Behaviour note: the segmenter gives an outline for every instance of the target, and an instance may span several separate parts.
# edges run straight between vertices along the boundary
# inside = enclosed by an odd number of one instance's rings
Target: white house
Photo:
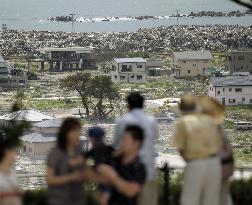
[[[175,77],[180,78],[189,77],[193,77],[201,75],[205,75],[206,68],[207,69],[210,65],[210,61],[212,60],[212,56],[210,52],[208,51],[184,51],[182,52],[175,52],[173,53],[172,62],[172,70]]]
[[[6,89],[11,89],[21,87],[27,87],[28,85],[28,78],[27,74],[23,70],[19,69],[16,68],[8,62],[4,60],[4,59],[0,54],[0,87]]]
[[[147,76],[146,65],[147,61],[145,59],[137,57],[138,58],[114,58],[111,63],[112,69],[111,73],[110,71],[111,79],[112,81],[116,83],[126,82],[131,83],[141,83],[146,82],[146,74]]]
[[[209,97],[213,97],[220,101],[223,105],[233,105],[248,104],[252,104],[252,75],[248,76],[235,76],[217,77],[213,77],[210,82],[208,90],[208,95]]]
[[[29,134],[25,135],[21,138],[22,144],[21,153],[34,159],[44,159],[55,145],[57,140],[57,134],[60,127],[63,121],[63,119],[50,119],[52,120],[47,120],[34,124],[32,128],[33,132]],[[82,136],[81,138],[81,142],[83,146],[84,149],[87,149],[88,145],[88,139]]]
[[[36,123],[44,121],[45,120],[54,119],[56,118],[52,116],[41,112],[36,110],[30,109],[26,109],[22,110],[14,112],[0,116],[0,125],[7,125],[10,121],[14,120],[16,121],[20,121],[24,120],[31,124],[32,125]]]

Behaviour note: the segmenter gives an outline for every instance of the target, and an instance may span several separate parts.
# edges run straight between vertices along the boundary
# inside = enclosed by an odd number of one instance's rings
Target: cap
[[[88,135],[90,138],[94,138],[98,140],[104,139],[103,138],[105,134],[104,130],[102,128],[98,127],[93,127],[88,130]]]

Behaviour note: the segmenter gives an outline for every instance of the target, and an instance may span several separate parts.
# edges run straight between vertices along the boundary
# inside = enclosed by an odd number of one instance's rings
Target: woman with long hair
[[[83,171],[85,167],[82,158],[82,149],[80,141],[81,131],[81,126],[80,122],[76,119],[72,118],[66,118],[62,124],[59,131],[57,140],[57,144],[51,151],[48,157],[47,164],[47,176],[46,176],[48,187],[48,197],[50,205],[83,205],[84,201],[83,194]]]

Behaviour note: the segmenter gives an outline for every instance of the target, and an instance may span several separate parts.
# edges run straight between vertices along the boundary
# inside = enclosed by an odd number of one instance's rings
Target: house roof
[[[24,109],[19,111],[10,113],[2,116],[0,116],[0,119],[8,121],[13,120],[25,120],[29,122],[40,122],[45,120],[54,119],[56,119],[55,118],[51,116],[35,110],[31,109]]]
[[[21,137],[21,139],[23,142],[36,143],[44,143],[55,142],[57,141],[57,137],[53,134],[47,134],[35,133],[35,132]],[[81,136],[80,140],[87,140],[87,138],[83,136]]]
[[[250,76],[234,76],[218,77],[214,77],[211,79],[212,85],[216,87],[227,86],[252,86],[252,75],[248,75]]]
[[[45,48],[40,48],[39,51],[44,54],[46,53],[44,52],[60,51],[72,51],[77,53],[88,52],[88,53],[94,50],[93,49],[92,47],[64,47],[60,48],[56,47],[43,47]]]
[[[210,51],[185,51],[181,52],[174,52],[173,54],[175,59],[180,60],[210,60],[212,59],[212,55],[211,55]]]
[[[143,58],[139,57],[135,57],[133,58],[114,58],[114,62],[115,61],[118,63],[146,63],[147,61]]]
[[[56,137],[53,135],[45,135],[38,133],[32,133],[27,135],[26,135],[22,137],[21,136],[21,140],[24,142],[37,143],[43,143],[56,142]]]
[[[33,125],[34,127],[47,128],[59,128],[61,125],[63,121],[63,119],[50,119],[48,120],[44,120],[46,121],[39,122]]]

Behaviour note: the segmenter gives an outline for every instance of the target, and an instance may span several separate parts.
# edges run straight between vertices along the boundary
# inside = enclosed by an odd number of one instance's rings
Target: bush
[[[234,204],[235,205],[252,205],[252,178],[247,179],[239,180],[233,180],[231,183],[230,188]],[[171,175],[170,180],[170,184],[169,189],[170,193],[170,197],[166,195],[164,196],[163,191],[164,182],[163,177],[163,173],[159,173],[159,205],[163,205],[164,197],[165,197],[169,197],[169,201],[170,201],[169,205],[179,205],[179,201],[181,192],[181,188],[182,174],[178,173]],[[48,205],[46,189],[41,189],[39,190],[35,190],[26,192],[23,198],[23,205]],[[97,205],[97,199],[96,201],[97,195],[95,185],[86,186],[86,193],[85,191],[86,203],[84,204],[93,205]]]

